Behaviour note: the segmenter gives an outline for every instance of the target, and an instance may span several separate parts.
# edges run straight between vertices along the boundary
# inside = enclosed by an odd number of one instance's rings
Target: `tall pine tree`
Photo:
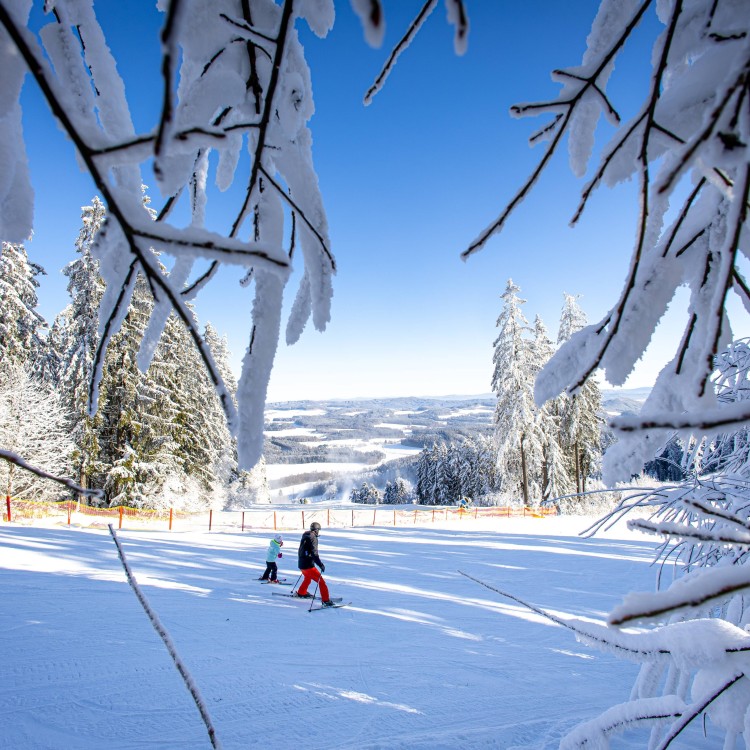
[[[13,244],[2,242],[0,254],[0,366],[18,364],[37,367],[43,346],[42,339],[39,332],[46,324],[43,318],[36,309],[38,305],[37,290],[39,284],[37,277],[45,273],[41,266],[30,262],[23,244]]]
[[[572,492],[572,484],[560,442],[560,425],[563,400],[559,397],[550,400],[538,408],[538,438],[542,446],[541,478],[540,483],[542,500]],[[554,348],[543,321],[537,315],[535,322],[533,367],[535,380],[538,373],[552,356]]]
[[[538,486],[538,470],[541,465],[542,448],[537,429],[537,411],[533,396],[534,377],[537,369],[534,359],[532,331],[521,309],[525,301],[518,296],[520,289],[509,279],[502,297],[504,305],[497,321],[499,333],[494,343],[492,389],[498,398],[494,416],[498,468],[503,489],[508,492],[521,494],[524,505],[529,506]]]
[[[69,280],[67,288],[72,301],[55,320],[47,340],[47,349],[55,353],[56,370],[54,380],[71,414],[72,423],[71,436],[75,445],[73,455],[74,473],[81,487],[89,487],[103,473],[99,460],[99,417],[89,417],[88,404],[94,357],[98,339],[98,306],[105,288],[98,271],[98,263],[91,254],[91,247],[106,215],[103,203],[95,195],[90,206],[82,206],[82,226],[75,244],[78,257],[62,270]]]
[[[588,378],[575,396],[561,395],[558,400],[561,401],[560,418],[560,442],[567,457],[568,471],[574,479],[576,492],[581,493],[586,491],[586,479],[598,473],[601,460],[601,392],[593,376]],[[587,324],[586,316],[578,305],[575,296],[565,293],[558,335],[558,345],[563,344]]]

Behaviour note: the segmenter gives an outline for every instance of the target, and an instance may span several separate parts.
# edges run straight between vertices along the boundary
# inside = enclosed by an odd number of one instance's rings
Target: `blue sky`
[[[328,216],[337,265],[331,323],[323,334],[308,326],[299,342],[290,348],[281,340],[269,390],[269,401],[308,399],[489,393],[495,325],[508,277],[520,286],[528,320],[539,314],[555,339],[564,292],[581,295],[579,302],[591,322],[599,319],[617,299],[633,245],[634,207],[631,184],[597,195],[577,229],[567,227],[582,185],[569,172],[566,152],[558,155],[532,196],[519,208],[502,235],[493,238],[482,252],[463,263],[458,255],[500,211],[541,157],[541,150],[528,148],[527,138],[544,120],[511,118],[507,111],[513,103],[551,98],[559,90],[548,75],[553,68],[579,64],[598,1],[466,2],[471,24],[467,55],[457,58],[441,2],[369,108],[362,105],[362,97],[422,2],[386,2],[387,33],[382,49],[369,48],[348,2],[336,2],[337,22],[328,38],[320,40],[298,23],[313,78],[316,113],[311,123],[314,159]],[[81,208],[95,193],[28,79],[24,101],[32,177],[36,194],[35,237],[27,246],[30,257],[48,270],[40,290],[40,311],[50,322],[68,301],[60,269],[73,258]],[[119,64],[139,132],[153,130],[160,106],[158,11],[141,0],[101,4],[102,23]],[[251,296],[237,285],[239,274],[227,271],[196,300],[197,315],[228,336],[236,371],[244,353],[250,328]],[[647,73],[650,40],[657,22],[650,18],[632,50],[616,68],[610,89],[625,118],[637,107],[639,84]],[[680,329],[668,322],[628,385],[649,385],[674,348]],[[295,276],[286,292],[290,304],[295,290]],[[152,206],[160,208],[162,199],[154,190]],[[153,178],[144,172],[144,183],[154,185]]]

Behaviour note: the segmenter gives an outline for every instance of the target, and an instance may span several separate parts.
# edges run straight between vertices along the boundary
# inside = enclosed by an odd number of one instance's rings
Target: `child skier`
[[[266,569],[263,575],[259,580],[266,580],[270,583],[279,583],[277,576],[278,569],[276,561],[277,558],[282,558],[281,546],[283,546],[283,540],[281,535],[277,534],[271,541],[268,548],[266,556]]]

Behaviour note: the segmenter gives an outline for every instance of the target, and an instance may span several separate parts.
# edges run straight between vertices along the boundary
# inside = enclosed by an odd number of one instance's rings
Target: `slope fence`
[[[277,507],[252,508],[226,511],[213,510],[191,513],[170,509],[159,511],[123,506],[100,508],[79,503],[75,501],[45,502],[6,497],[1,521],[8,523],[32,524],[36,522],[51,521],[57,525],[84,526],[107,528],[110,524],[118,529],[137,528],[176,530],[234,531],[259,530],[292,531],[306,529],[314,520],[328,528],[347,528],[377,526],[425,526],[446,521],[494,518],[498,519],[522,516],[540,518],[556,514],[556,508],[540,507],[531,509],[520,506],[508,506],[459,508],[450,506],[374,506],[309,508],[305,509]]]

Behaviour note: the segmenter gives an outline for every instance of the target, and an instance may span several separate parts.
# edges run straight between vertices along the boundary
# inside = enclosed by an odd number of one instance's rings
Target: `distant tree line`
[[[417,462],[416,498],[420,504],[433,505],[454,505],[464,496],[476,501],[498,490],[500,484],[496,466],[496,451],[492,440],[478,435],[475,439],[465,439],[459,443],[436,444],[420,453]]]
[[[372,484],[365,482],[359,487],[351,490],[349,499],[353,503],[378,505],[376,504],[397,505],[410,504],[414,502],[414,495],[408,484],[403,479],[399,478],[392,482],[388,480],[382,493]]]
[[[352,446],[340,445],[331,445],[324,442],[316,445],[309,445],[310,438],[284,437],[269,437],[264,442],[264,457],[267,463],[281,464],[298,463],[354,463],[377,464],[385,458],[385,453],[379,450],[362,451]]]

